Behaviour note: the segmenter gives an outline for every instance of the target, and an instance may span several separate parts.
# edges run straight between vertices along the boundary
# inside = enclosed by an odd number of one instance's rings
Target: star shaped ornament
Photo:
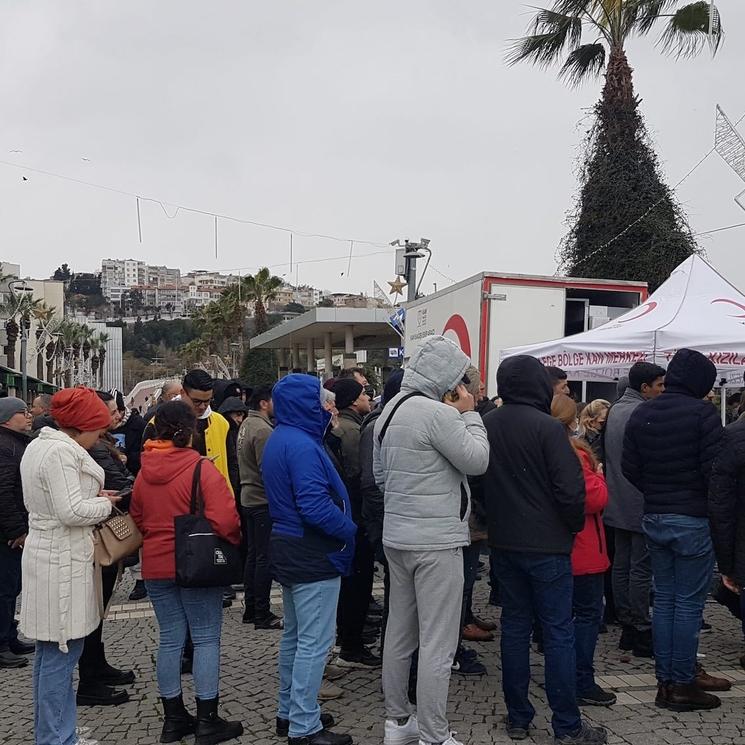
[[[394,281],[387,281],[391,289],[389,294],[396,295],[403,295],[403,290],[408,284],[398,275]]]

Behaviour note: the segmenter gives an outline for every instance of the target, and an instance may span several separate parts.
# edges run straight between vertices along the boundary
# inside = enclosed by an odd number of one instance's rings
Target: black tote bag
[[[204,505],[201,487],[201,472],[202,458],[195,466],[191,494],[190,513],[174,517],[175,538],[176,585],[183,587],[197,588],[218,587],[226,587],[242,581],[243,569],[239,546],[234,545],[217,535],[209,521],[204,515]]]

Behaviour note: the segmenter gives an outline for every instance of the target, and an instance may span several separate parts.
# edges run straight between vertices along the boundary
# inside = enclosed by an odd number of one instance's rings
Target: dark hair
[[[560,368],[553,366],[546,366],[546,370],[548,373],[551,380],[552,385],[561,380],[567,380],[568,376],[566,372]]]
[[[651,385],[659,378],[665,376],[666,370],[662,367],[653,363],[643,362],[637,362],[631,368],[629,372],[629,386],[634,390],[640,393],[643,384]]]
[[[97,390],[96,393],[100,400],[104,402],[104,403],[108,403],[115,400],[114,396],[108,392],[104,391]]]
[[[185,389],[207,392],[213,390],[214,386],[214,381],[211,375],[205,371],[200,369],[195,369],[188,372],[183,379],[182,386]]]
[[[269,386],[261,386],[254,390],[249,400],[249,409],[256,411],[260,411],[260,405],[262,401],[270,401],[272,397],[272,388]]]
[[[171,401],[162,404],[158,409],[155,416],[156,439],[172,441],[176,447],[187,447],[196,429],[196,417],[191,408],[185,403],[181,401]]]
[[[363,368],[359,367],[351,367],[353,368],[342,369],[337,377],[341,379],[346,378],[352,378],[356,373],[366,378],[366,374]]]

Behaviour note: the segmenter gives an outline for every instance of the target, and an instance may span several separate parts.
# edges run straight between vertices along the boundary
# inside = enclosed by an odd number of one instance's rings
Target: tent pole
[[[726,388],[723,380],[720,389],[720,406],[722,426],[726,426],[727,402]]]

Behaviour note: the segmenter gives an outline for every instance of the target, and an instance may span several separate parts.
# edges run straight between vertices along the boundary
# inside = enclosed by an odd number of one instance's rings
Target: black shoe
[[[280,630],[284,628],[283,618],[271,613],[264,619],[256,618],[254,622],[254,628],[257,630]]]
[[[382,665],[381,657],[374,655],[368,648],[364,647],[359,652],[349,652],[341,651],[335,663],[336,666],[343,668],[380,668]]]
[[[178,742],[186,736],[195,734],[196,728],[196,718],[187,711],[184,705],[182,695],[169,699],[161,698],[165,717],[160,742],[165,743]]]
[[[668,709],[669,682],[659,682],[658,687],[657,694],[655,700],[655,706],[659,708]]]
[[[652,633],[650,629],[649,631],[635,631],[634,642],[632,652],[633,656],[639,658],[653,658],[654,656]]]
[[[139,601],[145,599],[148,595],[147,590],[145,584],[143,580],[137,580],[133,589],[129,596],[129,601]]]
[[[222,605],[223,609],[224,609],[232,607],[232,600],[228,598],[224,597],[223,596]]]
[[[476,659],[467,659],[463,658],[454,660],[451,669],[452,673],[466,677],[478,677],[484,675],[487,671],[484,665]]]
[[[255,610],[253,606],[244,606],[244,610],[242,618],[242,622],[245,624],[253,624],[255,621]]]
[[[290,723],[288,719],[277,717],[276,720],[276,734],[280,737],[287,737],[289,732],[289,727]],[[324,729],[329,729],[333,727],[335,723],[332,715],[326,712],[321,712],[320,719],[322,725]]]
[[[715,695],[702,691],[695,683],[685,684],[677,684],[673,683],[667,687],[666,708],[676,712],[683,712],[699,710],[709,710],[717,708],[721,705],[721,700]]]
[[[700,629],[700,633],[708,633],[712,631],[712,625],[708,623],[702,619],[701,627]]]
[[[91,675],[94,680],[105,685],[114,686],[130,685],[134,683],[136,679],[134,672],[130,670],[120,670],[107,663],[98,671]]]
[[[230,588],[226,588],[223,594],[223,599],[234,600],[236,599],[237,595],[236,596],[236,592],[231,586]]]
[[[634,646],[636,632],[633,627],[623,625],[618,647],[621,651],[631,651]]]
[[[582,693],[577,692],[577,704],[587,706],[599,706],[608,707],[614,705],[618,699],[614,693],[606,691],[596,684],[593,688],[586,692]]]
[[[98,682],[81,682],[78,687],[76,699],[78,706],[116,706],[124,704],[130,700],[127,691],[114,688]]]
[[[10,652],[16,655],[27,655],[31,654],[35,652],[35,644],[27,642],[22,642],[16,639],[16,640],[10,642],[9,647]]]
[[[0,651],[0,668],[13,669],[24,667],[28,664],[28,660],[26,657],[16,654],[9,650]]]
[[[529,725],[525,725],[525,726],[513,724],[507,719],[506,726],[506,733],[509,738],[513,740],[526,740],[529,736]]]
[[[212,745],[240,737],[244,730],[242,723],[235,721],[229,722],[219,717],[217,712],[219,699],[217,698],[206,700],[196,699],[197,707],[197,717],[195,745]]]
[[[607,731],[602,727],[592,727],[584,721],[582,721],[578,730],[559,737],[554,737],[554,741],[555,745],[604,745],[607,741]]]
[[[288,745],[352,745],[354,739],[349,735],[336,733],[323,729],[318,732],[308,736],[302,737],[288,737]]]

